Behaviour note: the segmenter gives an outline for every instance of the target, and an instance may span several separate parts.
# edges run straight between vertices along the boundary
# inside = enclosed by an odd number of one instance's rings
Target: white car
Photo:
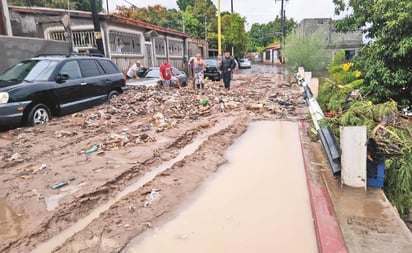
[[[139,79],[130,79],[127,81],[127,85],[134,86],[147,86],[145,87],[152,86],[161,85],[160,71],[160,67],[150,67],[143,73]],[[176,76],[179,80],[180,84],[182,87],[187,86],[187,76],[185,72],[173,67],[173,71],[176,75]]]
[[[240,69],[247,68],[251,68],[251,64],[250,60],[246,58],[241,58],[243,59],[239,59],[239,67]]]

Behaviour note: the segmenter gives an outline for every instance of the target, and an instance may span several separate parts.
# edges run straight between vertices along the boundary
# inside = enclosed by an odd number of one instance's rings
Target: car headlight
[[[9,99],[9,94],[6,92],[0,92],[0,104],[7,103]]]

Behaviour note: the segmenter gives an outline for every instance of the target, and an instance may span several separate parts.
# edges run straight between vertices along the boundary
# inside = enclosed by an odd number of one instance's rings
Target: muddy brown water
[[[297,123],[279,121],[275,122],[257,122],[252,124],[247,131],[226,153],[228,163],[220,168],[214,177],[207,181],[196,194],[195,198],[190,200],[175,214],[175,218],[156,228],[134,239],[123,251],[128,253],[161,252],[178,253],[193,252],[235,252],[239,253],[262,252],[318,252],[305,176],[304,166]]]

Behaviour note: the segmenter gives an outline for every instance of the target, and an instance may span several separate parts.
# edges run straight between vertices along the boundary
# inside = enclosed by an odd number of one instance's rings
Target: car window
[[[59,73],[60,74],[68,74],[70,80],[71,79],[77,79],[82,77],[79,65],[77,61],[67,61],[69,62],[65,62]]]
[[[102,74],[100,70],[99,71],[99,67],[94,59],[86,59],[84,60],[80,60],[79,62],[83,77],[91,77],[98,76]]]
[[[120,72],[116,66],[115,67],[114,63],[108,60],[98,60],[99,64],[100,63],[103,68],[105,73],[111,74],[115,74]]]
[[[0,77],[1,80],[12,81],[24,80],[29,81],[43,81],[48,80],[55,69],[59,62],[60,61],[42,60],[28,60],[19,63],[15,65],[11,68],[5,71]]]
[[[31,70],[25,78],[25,80],[32,81],[42,81],[49,80],[50,77],[54,71],[59,62],[59,61],[42,60],[37,63]]]
[[[205,59],[205,61],[207,65],[208,66],[215,67],[217,64],[217,60],[213,59]]]
[[[158,78],[160,77],[160,73],[159,69],[150,69],[145,73],[145,77],[150,78]]]

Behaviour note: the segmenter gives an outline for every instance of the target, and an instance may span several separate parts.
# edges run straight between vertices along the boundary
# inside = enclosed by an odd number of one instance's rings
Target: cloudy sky
[[[280,15],[281,4],[281,0],[233,0],[233,10],[246,18],[249,25],[256,23],[266,23],[270,21],[273,21],[276,15]],[[296,21],[300,21],[305,18],[337,18],[334,14],[334,6],[331,0],[285,0],[285,12],[287,17],[295,19]],[[121,5],[130,6],[129,2],[139,7],[143,7],[149,5],[154,5],[159,4],[168,8],[178,8],[175,0],[103,0],[105,6],[106,8],[106,1],[109,1],[109,10],[113,11],[117,5]],[[221,0],[220,2],[221,11],[231,11],[231,0]],[[212,0],[217,8],[218,0]]]

